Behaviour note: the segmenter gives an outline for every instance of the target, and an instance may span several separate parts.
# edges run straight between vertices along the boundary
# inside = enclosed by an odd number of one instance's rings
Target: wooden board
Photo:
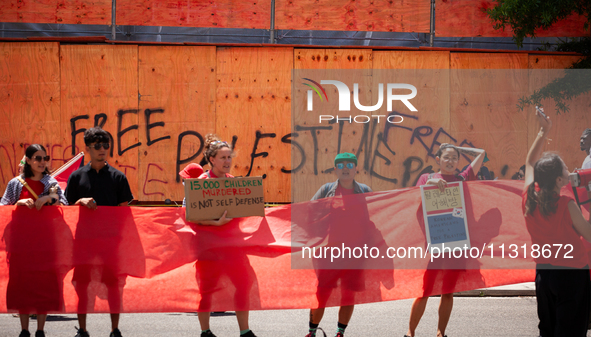
[[[208,1],[192,0],[173,1],[135,0],[117,0],[117,25],[165,26],[228,28],[270,29],[271,1],[212,0]]]
[[[581,151],[579,144],[581,135],[584,130],[591,127],[591,113],[588,112],[591,105],[591,95],[588,93],[573,100],[566,101],[570,109],[569,113],[556,114],[554,100],[547,99],[542,102],[545,111],[553,122],[553,126],[548,137],[552,141],[545,143],[545,151],[557,151],[571,171],[576,168],[580,168],[585,157],[585,153]],[[532,71],[530,77],[529,93],[544,86],[552,81],[565,75],[562,70],[569,67],[580,57],[572,56],[551,56],[529,55],[529,66]],[[528,119],[528,149],[539,132],[539,127],[535,115],[535,107],[525,108]]]
[[[474,147],[486,149],[490,161],[484,165],[495,173],[496,177],[508,179],[523,165],[527,151],[527,120],[525,112],[518,110],[516,106],[518,99],[526,93],[528,87],[527,54],[451,53],[451,76],[450,117],[452,133],[457,137],[458,143],[465,141],[470,142]],[[467,165],[469,161],[464,159],[459,162],[461,167]]]
[[[191,162],[199,162],[202,157],[202,139],[207,134],[215,131],[216,47],[175,46],[140,46],[139,51],[139,90],[141,97],[139,106],[140,112],[140,136],[138,180],[140,200],[183,200],[184,191],[180,179],[177,183],[177,173]],[[148,129],[150,137],[148,141]]]
[[[31,1],[11,0],[5,0],[0,7],[0,22],[46,23],[53,24],[82,24],[111,25],[112,0],[35,0]]]
[[[302,148],[306,159],[302,169],[292,176],[292,186],[294,186],[293,201],[300,201],[309,200],[322,185],[337,180],[333,172],[335,155],[339,153],[348,152],[356,154],[358,158],[358,163],[356,180],[363,183],[371,184],[371,177],[369,173],[369,167],[371,159],[371,147],[375,142],[377,134],[371,134],[371,128],[365,129],[363,124],[359,124],[344,122],[337,124],[318,124],[318,117],[323,114],[339,115],[338,108],[338,93],[336,87],[332,85],[324,85],[329,100],[310,113],[304,111],[306,96],[309,87],[302,84],[308,75],[318,82],[322,80],[340,80],[345,83],[359,83],[360,97],[360,102],[366,105],[373,105],[377,100],[377,90],[372,93],[374,86],[374,80],[372,74],[372,51],[365,49],[295,49],[294,69],[298,71],[298,77],[294,79],[294,90],[297,95],[294,107],[298,113],[292,113],[292,132],[299,134],[296,140]],[[325,129],[309,129],[320,127]],[[352,113],[346,113],[347,118]],[[316,148],[314,143],[316,137]],[[348,89],[353,90],[353,86]]]
[[[277,0],[276,5],[276,29],[297,30],[322,30],[345,31],[372,31],[395,32],[415,32],[428,33],[430,28],[430,0],[376,0],[366,1],[344,0],[329,1],[325,0]]]
[[[437,165],[434,159],[430,154],[437,150],[438,146],[433,146],[434,142],[448,142],[452,140],[445,134],[451,134],[450,125],[449,96],[449,67],[450,53],[446,51],[374,51],[373,56],[374,75],[379,82],[392,82],[413,83],[417,88],[417,96],[412,100],[412,104],[417,108],[417,112],[402,108],[401,112],[408,116],[402,123],[387,129],[387,146],[383,145],[375,149],[391,161],[390,165],[385,159],[376,158],[374,165],[375,173],[372,180],[372,189],[377,190],[386,190],[405,187],[414,186],[421,173],[430,166],[436,169]],[[396,179],[396,182],[388,181],[382,177]],[[399,71],[394,73],[390,71],[395,69]],[[381,72],[388,76],[380,76]],[[394,156],[389,150],[395,151]]]
[[[9,180],[18,174],[18,163],[23,156],[27,146],[36,143],[42,144],[53,159],[49,163],[50,167],[56,168],[63,164],[59,147],[60,127],[60,106],[59,83],[60,79],[59,64],[59,43],[0,43],[0,189],[3,193]]]
[[[111,134],[114,140],[113,157],[108,160],[109,164],[125,173],[129,181],[134,198],[138,199],[138,151],[137,146],[140,134],[139,125],[140,115],[138,111],[138,47],[133,45],[64,45],[60,47],[61,83],[61,123],[63,127],[61,140],[62,146],[74,146],[72,139],[72,132],[93,127],[96,120],[105,122],[103,128]],[[75,152],[84,151],[83,131],[75,134]],[[91,159],[87,153],[85,163]]]
[[[293,48],[218,48],[217,57],[216,132],[221,139],[231,142],[236,137],[236,155],[231,173],[237,176],[264,176],[265,201],[286,202],[290,200],[290,175],[282,172],[291,168],[291,153],[289,144],[281,139],[290,133],[291,83],[291,72],[293,64]]]
[[[436,22],[435,24],[436,36],[445,37],[512,37],[512,29],[508,26],[503,30],[495,30],[493,21],[487,15],[484,10],[494,7],[496,1],[488,0],[481,1],[465,0],[437,0],[436,5]],[[589,35],[589,31],[585,31],[584,26],[586,17],[574,14],[567,19],[558,22],[546,30],[540,30],[536,31],[536,36],[541,37],[580,37]]]

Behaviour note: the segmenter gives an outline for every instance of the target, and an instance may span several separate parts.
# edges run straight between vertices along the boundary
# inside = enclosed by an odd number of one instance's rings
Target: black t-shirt
[[[72,173],[68,180],[65,195],[70,205],[74,205],[78,199],[92,197],[99,206],[117,206],[121,203],[133,200],[133,196],[130,189],[128,181],[125,175],[120,171],[107,164],[101,170],[97,171],[91,168],[90,164],[88,164]]]

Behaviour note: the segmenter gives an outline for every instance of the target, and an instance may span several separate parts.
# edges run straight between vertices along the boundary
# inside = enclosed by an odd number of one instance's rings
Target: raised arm
[[[552,123],[548,116],[544,117],[536,111],[536,115],[538,122],[540,126],[540,129],[527,155],[525,165],[525,175],[524,180],[525,186],[530,185],[534,180],[534,166],[538,159],[540,158],[543,151],[544,141],[546,137],[552,126]]]
[[[484,149],[480,149],[465,147],[457,147],[457,148],[460,152],[461,153],[471,156],[475,156],[475,159],[472,161],[471,166],[475,175],[478,173],[483,162],[485,157],[485,151]]]

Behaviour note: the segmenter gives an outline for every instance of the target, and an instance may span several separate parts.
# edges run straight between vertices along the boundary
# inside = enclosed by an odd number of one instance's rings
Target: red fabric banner
[[[201,226],[185,222],[183,208],[101,207],[94,211],[78,206],[44,207],[40,210],[11,206],[0,207],[0,233],[4,234],[0,247],[0,311],[97,312],[117,311],[124,312],[161,312],[284,309],[317,307],[319,302],[327,306],[343,305],[403,299],[529,281],[533,281],[534,265],[532,257],[507,259],[508,244],[531,245],[521,210],[522,181],[464,182],[467,213],[472,246],[481,248],[493,244],[495,254],[500,254],[498,246],[505,244],[505,259],[486,251],[483,258],[477,259],[478,266],[450,274],[445,271],[431,275],[427,284],[423,281],[429,258],[423,259],[421,268],[405,264],[404,259],[387,259],[371,267],[380,269],[354,268],[332,284],[320,282],[311,260],[302,259],[301,243],[319,244],[328,237],[316,230],[326,223],[326,209],[346,208],[354,200],[361,200],[364,214],[359,214],[359,202],[353,208],[357,214],[351,221],[373,226],[357,229],[356,235],[379,245],[382,251],[388,247],[424,247],[426,243],[420,208],[420,188],[412,188],[366,194],[360,199],[356,196],[339,197],[266,209],[266,217],[238,218],[221,227]],[[331,218],[330,223],[347,222],[341,218]]]

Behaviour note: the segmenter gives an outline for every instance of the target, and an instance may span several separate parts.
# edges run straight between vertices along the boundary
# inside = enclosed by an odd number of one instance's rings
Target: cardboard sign
[[[187,221],[212,220],[219,219],[227,209],[228,212],[226,216],[230,218],[252,216],[264,216],[264,192],[263,188],[262,177],[245,177],[243,178],[192,179],[185,179],[186,217]]]
[[[456,247],[464,248],[464,244],[468,249],[471,247],[465,209],[465,205],[463,195],[463,186],[461,182],[448,183],[448,185],[442,193],[437,186],[429,185],[421,186],[422,205],[427,241],[431,247],[437,247],[442,248],[444,244],[452,249]]]

